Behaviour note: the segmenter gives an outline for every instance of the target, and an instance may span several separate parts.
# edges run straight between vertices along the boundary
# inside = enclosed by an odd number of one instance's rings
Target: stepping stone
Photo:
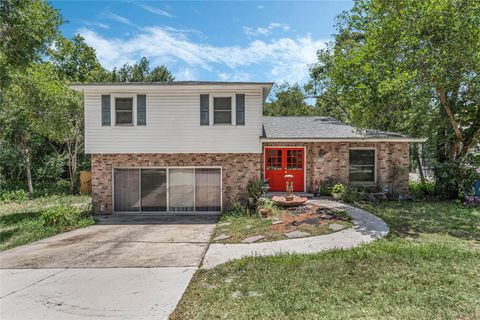
[[[283,221],[281,220],[274,220],[273,222],[272,220],[272,225],[284,224],[283,223]]]
[[[231,236],[224,234],[220,234],[220,235],[214,238],[213,240],[216,241],[220,241],[225,240],[230,238]]]
[[[338,231],[344,229],[345,227],[344,225],[336,223],[333,223],[328,226],[331,230],[336,231]]]
[[[264,239],[264,236],[258,235],[256,236],[250,237],[245,239],[240,242],[244,243],[253,243],[258,241]]]
[[[311,235],[308,233],[296,230],[296,231],[289,232],[284,234],[287,237],[292,239],[297,238],[301,238],[306,237]]]

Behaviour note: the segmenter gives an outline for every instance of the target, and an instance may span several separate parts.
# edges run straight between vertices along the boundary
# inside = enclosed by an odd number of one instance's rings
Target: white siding
[[[262,117],[262,109],[263,101],[261,88],[212,88],[208,89],[192,87],[160,87],[131,92],[133,88],[112,92],[106,87],[101,90],[85,89],[85,145],[86,153],[230,153],[261,153]],[[223,94],[230,95],[236,93],[245,94],[245,126],[225,125],[200,126],[200,94]],[[114,96],[146,94],[147,104],[146,126],[136,126],[136,112],[134,118],[135,126],[125,127],[115,126],[114,111]],[[110,94],[112,106],[111,110],[112,126],[101,126],[101,94]]]

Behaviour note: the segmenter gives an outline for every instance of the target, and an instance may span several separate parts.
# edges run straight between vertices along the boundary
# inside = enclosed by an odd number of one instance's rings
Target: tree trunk
[[[21,151],[24,157],[27,182],[28,191],[31,198],[33,195],[33,185],[31,171],[31,158],[30,151],[25,140],[23,138],[22,140],[22,144]]]
[[[418,144],[413,144],[413,155],[417,164],[419,172],[419,175],[422,183],[425,183],[425,178],[422,163],[421,164],[420,149],[418,148]]]

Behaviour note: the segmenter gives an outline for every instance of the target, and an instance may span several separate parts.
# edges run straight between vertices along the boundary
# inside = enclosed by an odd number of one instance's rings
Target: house
[[[91,155],[92,179],[92,193],[95,211],[99,213],[130,212],[217,212],[229,207],[232,202],[246,199],[248,181],[261,176],[268,178],[271,191],[285,191],[285,173],[293,174],[294,192],[314,192],[322,181],[329,179],[349,184],[370,185],[374,184],[393,188],[398,192],[408,192],[409,143],[417,141],[400,134],[369,130],[361,131],[329,117],[262,117],[263,104],[273,84],[266,82],[218,82],[178,81],[162,83],[74,84],[72,88],[83,92],[85,104],[85,152]]]

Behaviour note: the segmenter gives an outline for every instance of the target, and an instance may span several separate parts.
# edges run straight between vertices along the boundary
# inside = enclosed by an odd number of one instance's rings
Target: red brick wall
[[[304,143],[292,142],[290,143],[281,142],[283,143],[264,143],[263,146],[294,146],[306,148],[306,188],[308,192],[315,192],[316,186],[329,176],[334,181],[338,181],[347,184],[349,179],[349,148],[360,147],[376,148],[377,172],[377,182],[379,185],[391,188],[393,183],[394,190],[401,193],[408,193],[409,153],[409,143],[398,142],[392,143],[387,142],[371,143],[327,142],[323,143],[316,142]],[[263,156],[262,158],[262,172],[263,170]],[[393,171],[397,171],[395,178]]]
[[[157,167],[180,166],[222,166],[223,205],[224,209],[228,208],[232,200],[246,201],[247,195],[246,187],[250,180],[260,175],[260,170],[261,154],[91,154],[92,168],[92,194],[95,212],[100,213],[103,207],[103,213],[112,213],[112,175],[114,167]]]

